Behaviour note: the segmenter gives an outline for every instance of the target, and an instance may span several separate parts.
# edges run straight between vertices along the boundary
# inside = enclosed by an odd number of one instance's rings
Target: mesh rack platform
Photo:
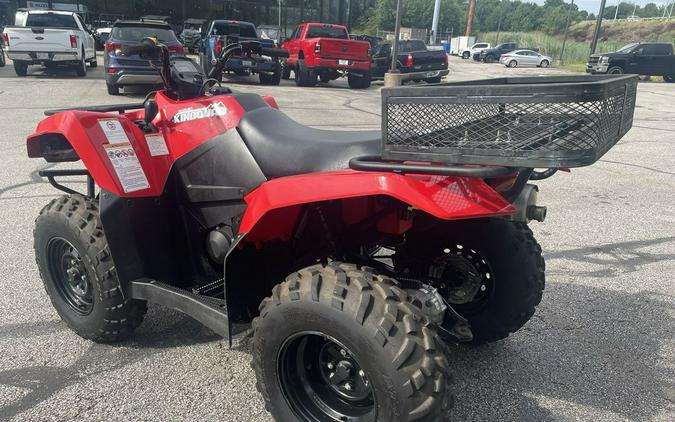
[[[593,164],[625,135],[632,125],[638,79],[636,75],[584,75],[567,76],[507,78],[451,83],[430,86],[383,88],[382,96],[383,159],[433,162],[455,164],[473,164],[518,167],[578,167]]]

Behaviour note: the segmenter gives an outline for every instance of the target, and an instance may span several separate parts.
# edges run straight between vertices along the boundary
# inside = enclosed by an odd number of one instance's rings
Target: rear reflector
[[[75,35],[70,35],[70,43],[72,48],[77,48],[77,36]]]
[[[223,46],[223,41],[219,39],[215,41],[215,44],[214,51],[217,56],[220,56],[221,52],[222,54]]]
[[[168,49],[170,53],[179,54],[184,54],[184,47],[182,46],[169,46]]]

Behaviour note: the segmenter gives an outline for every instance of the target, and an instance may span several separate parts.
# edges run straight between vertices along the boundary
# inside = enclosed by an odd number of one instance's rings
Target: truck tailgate
[[[321,38],[316,38],[316,42],[320,43],[320,58],[337,59],[358,60],[363,61],[370,60],[369,54],[370,44],[364,41],[349,40],[343,39]]]
[[[76,35],[75,31],[68,29],[34,28],[23,27],[16,27],[12,28],[5,28],[9,38],[9,51],[18,52],[57,52],[72,51],[71,42],[71,35]]]
[[[413,57],[415,66],[420,65],[424,67],[431,65],[445,65],[445,59],[446,53],[442,50],[431,50],[427,51],[420,51],[412,52]]]

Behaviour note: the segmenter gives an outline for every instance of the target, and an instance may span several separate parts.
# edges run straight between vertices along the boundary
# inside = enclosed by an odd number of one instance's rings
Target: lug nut
[[[327,365],[328,369],[332,369],[334,368],[334,364],[331,362],[330,361]]]
[[[345,349],[341,349],[340,352],[342,356],[346,356],[347,354],[346,350]]]
[[[365,374],[363,370],[361,370],[363,369],[359,370],[359,372],[358,372],[360,377],[364,378],[365,376]]]
[[[344,385],[345,390],[350,391],[352,390],[352,386],[349,382]]]

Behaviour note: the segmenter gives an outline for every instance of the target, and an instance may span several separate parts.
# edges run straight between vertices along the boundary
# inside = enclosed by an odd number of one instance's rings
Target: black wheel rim
[[[91,313],[94,305],[93,286],[81,255],[75,247],[68,241],[62,238],[52,238],[47,245],[47,264],[50,277],[58,293],[71,308],[80,315],[86,315]]]
[[[366,374],[351,351],[336,339],[321,333],[313,332],[301,332],[289,337],[284,343],[279,354],[279,381],[286,400],[296,415],[304,421],[335,421],[346,422],[375,421],[376,406],[371,384]]]
[[[427,268],[427,275],[436,281],[435,286],[446,300],[465,316],[481,309],[494,294],[495,284],[494,275],[487,260],[476,250],[464,245],[458,244],[446,247],[442,251],[442,255],[437,256]]]

